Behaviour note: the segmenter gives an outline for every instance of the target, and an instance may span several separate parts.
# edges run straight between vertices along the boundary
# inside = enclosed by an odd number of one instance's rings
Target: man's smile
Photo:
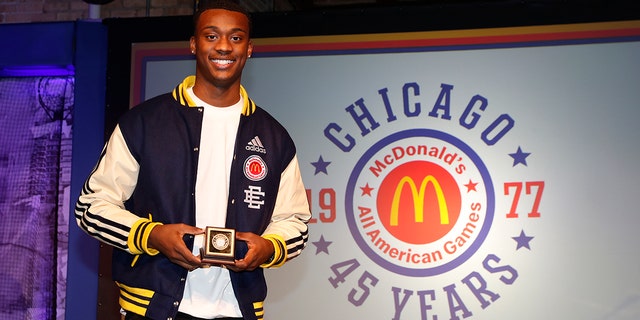
[[[234,63],[235,61],[236,60],[226,59],[210,59],[210,61],[217,65],[222,66],[220,67],[225,67]]]

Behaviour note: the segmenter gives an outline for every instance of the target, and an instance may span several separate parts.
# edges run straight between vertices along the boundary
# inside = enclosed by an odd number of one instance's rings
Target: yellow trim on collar
[[[243,115],[248,116],[252,114],[255,111],[256,107],[255,103],[249,98],[247,93],[244,87],[241,84],[240,89],[240,94],[244,101],[242,112]]]
[[[196,77],[194,75],[190,75],[185,78],[172,93],[174,99],[183,105],[191,107],[195,107],[197,105],[195,103],[187,93],[186,90],[194,86]],[[241,84],[240,89],[240,95],[243,101],[242,115],[248,116],[255,112],[256,106],[254,102],[249,98],[248,94],[243,86]]]
[[[182,104],[190,107],[194,107],[196,106],[195,102],[191,99],[190,95],[186,92],[187,89],[193,87],[195,84],[195,77],[196,76],[192,75],[191,76],[187,76],[180,85],[180,98],[178,101]],[[176,98],[176,93],[174,90],[174,98]]]

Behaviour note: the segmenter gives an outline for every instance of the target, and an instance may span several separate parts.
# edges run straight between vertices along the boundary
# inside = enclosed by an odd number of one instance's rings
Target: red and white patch
[[[253,181],[258,181],[262,180],[266,177],[267,173],[267,167],[265,162],[260,156],[256,155],[252,155],[244,161],[244,173],[247,178]]]

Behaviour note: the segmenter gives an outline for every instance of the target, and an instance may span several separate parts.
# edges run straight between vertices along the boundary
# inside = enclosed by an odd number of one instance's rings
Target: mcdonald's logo
[[[424,222],[424,210],[425,194],[427,186],[431,183],[435,191],[439,209],[441,225],[449,225],[449,213],[445,197],[440,184],[432,175],[428,175],[421,182],[419,191],[412,177],[405,176],[400,180],[395,190],[392,202],[390,218],[390,226],[397,226],[399,213],[400,199],[404,189],[405,184],[409,186],[414,204],[414,222]]]
[[[264,179],[267,173],[267,169],[266,164],[262,159],[262,158],[256,155],[253,155],[245,160],[244,167],[244,172],[246,177],[253,181],[258,181]]]
[[[252,162],[250,165],[249,170],[252,174],[257,175],[259,175],[262,171],[262,166],[257,162]]]

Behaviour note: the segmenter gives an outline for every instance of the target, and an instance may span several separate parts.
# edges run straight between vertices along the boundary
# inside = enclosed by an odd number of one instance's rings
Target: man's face
[[[203,12],[197,22],[194,35],[190,41],[190,48],[196,55],[196,79],[201,80],[220,88],[228,88],[234,85],[239,85],[242,71],[247,59],[251,54],[253,49],[249,36],[249,22],[246,16],[238,12],[219,9],[212,9]]]

